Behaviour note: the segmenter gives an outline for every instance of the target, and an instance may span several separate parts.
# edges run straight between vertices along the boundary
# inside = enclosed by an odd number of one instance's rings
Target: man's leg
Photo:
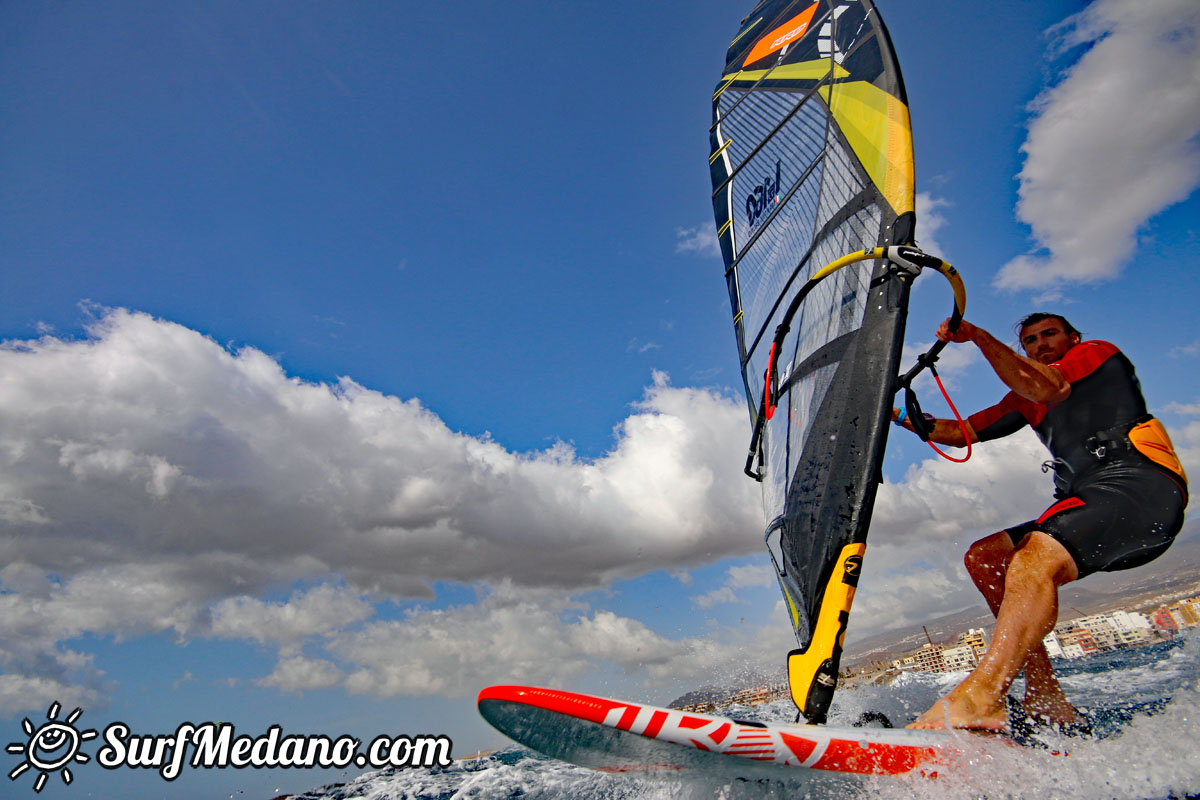
[[[984,597],[992,613],[998,617],[1004,594],[1005,579],[1009,561],[1016,549],[1006,530],[973,543],[965,557],[966,568],[974,583]],[[1075,710],[1066,697],[1059,684],[1044,646],[1040,641],[1030,653],[1024,667],[1026,681],[1025,708],[1031,714],[1062,724],[1074,723],[1077,719]]]
[[[1058,587],[1077,578],[1078,571],[1071,556],[1063,546],[1044,533],[1036,531],[1027,536],[1013,552],[1004,576],[1002,600],[999,608],[993,643],[974,671],[948,695],[915,721],[910,727],[921,728],[961,727],[979,729],[1002,730],[1006,726],[1007,717],[1003,699],[1009,687],[1043,637],[1052,630],[1057,619],[1058,603]]]

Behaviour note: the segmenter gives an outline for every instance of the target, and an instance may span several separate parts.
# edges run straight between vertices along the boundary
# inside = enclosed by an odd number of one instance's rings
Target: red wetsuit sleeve
[[[1081,343],[1068,350],[1061,360],[1049,365],[1059,371],[1070,384],[1090,375],[1112,356],[1120,352],[1116,346],[1104,341],[1096,340]]]
[[[1036,425],[1045,417],[1046,407],[1028,400],[1011,391],[998,404],[971,415],[967,420],[980,441],[987,441],[1009,435],[1019,430],[1027,424]]]

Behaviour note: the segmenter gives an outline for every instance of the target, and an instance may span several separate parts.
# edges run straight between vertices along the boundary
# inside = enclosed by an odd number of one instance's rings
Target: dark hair
[[[1014,329],[1019,339],[1022,330],[1030,326],[1048,319],[1057,320],[1063,327],[1064,331],[1067,335],[1074,334],[1082,338],[1081,334],[1063,315],[1043,312],[1035,312],[1028,315],[1019,320]]]

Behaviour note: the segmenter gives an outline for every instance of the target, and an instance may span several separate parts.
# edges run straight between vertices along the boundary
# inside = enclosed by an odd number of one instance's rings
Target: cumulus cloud
[[[885,480],[879,487],[873,518],[872,542],[906,546],[922,557],[927,556],[923,543],[963,543],[961,537],[975,532],[987,533],[1035,517],[1053,502],[1050,478],[1039,467],[1049,456],[1032,431],[1027,428],[1016,435],[972,446],[972,458],[964,464],[954,463],[931,454],[930,458],[909,468],[903,481],[897,484]]]
[[[509,682],[538,685],[568,685],[600,663],[643,675],[647,686],[679,683],[695,685],[743,669],[747,660],[759,667],[778,661],[781,648],[786,648],[785,630],[774,625],[745,632],[722,630],[719,636],[671,639],[651,630],[642,622],[604,610],[563,610],[561,598],[552,594],[529,597],[502,586],[477,604],[441,610],[414,609],[401,620],[377,622],[333,638],[326,651],[356,666],[344,681],[348,692],[382,695],[425,695],[466,696],[488,683]]]
[[[0,361],[7,379],[0,391],[0,488],[5,525],[0,547],[8,562],[25,561],[67,578],[113,566],[162,561],[214,596],[236,596],[308,576],[341,574],[355,591],[429,597],[429,581],[511,580],[530,585],[601,586],[615,577],[704,562],[750,548],[743,531],[759,528],[752,487],[740,479],[736,457],[746,426],[742,404],[713,391],[672,387],[661,373],[617,429],[612,450],[597,460],[579,459],[565,444],[532,454],[511,453],[495,442],[455,433],[419,402],[382,395],[344,378],[335,386],[303,382],[285,375],[276,362],[250,347],[233,354],[193,330],[118,309],[100,319],[85,342],[44,339],[5,346]]]
[[[0,674],[0,713],[8,714],[26,711],[45,710],[53,703],[57,702],[67,707],[104,708],[105,693],[94,687],[82,685],[76,680],[60,680],[42,675]]]
[[[137,313],[116,309],[102,314],[82,341],[47,337],[0,346],[0,563],[8,565],[0,575],[0,665],[11,678],[53,674],[61,685],[83,668],[59,643],[86,634],[129,636],[165,633],[181,640],[213,635],[278,646],[284,658],[268,685],[314,685],[330,679],[332,671],[298,659],[306,642],[344,632],[367,620],[377,598],[431,598],[437,581],[578,591],[663,568],[676,570],[755,550],[762,523],[756,487],[739,473],[746,423],[743,404],[715,391],[675,387],[660,373],[615,432],[612,449],[598,460],[579,459],[566,444],[535,453],[513,453],[493,441],[457,434],[416,400],[399,400],[343,379],[335,385],[307,383],[286,375],[277,362],[251,347],[232,353],[193,330]],[[282,602],[262,601],[264,594],[299,583],[317,587]]]
[[[775,582],[775,574],[772,566],[764,565],[734,565],[727,570],[726,577],[721,586],[706,593],[692,597],[692,603],[698,608],[709,609],[721,604],[738,602],[741,598],[739,593],[741,589],[769,586]]]
[[[1200,421],[1194,421],[1180,429],[1172,431],[1177,453],[1186,473],[1192,476],[1200,474]]]
[[[1166,412],[1183,415],[1200,415],[1200,400],[1195,403],[1187,404],[1176,402],[1169,403],[1163,408]]]
[[[940,210],[949,206],[949,202],[943,198],[937,197],[927,192],[918,192],[915,197],[915,208],[918,224],[918,232],[917,243],[922,250],[932,255],[936,255],[951,263],[955,262],[954,258],[946,252],[937,238],[939,233],[947,225],[947,219]]]
[[[298,655],[281,658],[273,672],[268,676],[257,681],[257,685],[288,691],[303,691],[329,688],[337,685],[344,677],[342,671],[329,660],[308,658]]]
[[[958,381],[970,366],[980,361],[980,354],[978,348],[971,346],[962,346],[950,345],[942,350],[935,365],[944,385],[951,389],[959,387]],[[901,362],[905,366],[916,363],[918,357],[928,351],[934,345],[934,340],[924,342],[904,343]],[[914,388],[921,394],[937,391],[936,384],[930,372],[924,370],[913,383]]]
[[[732,588],[728,586],[722,586],[703,594],[693,596],[692,601],[695,606],[702,609],[710,609],[718,605],[727,604],[738,602],[738,596]]]
[[[1193,477],[1200,474],[1200,420],[1191,420],[1181,425],[1169,424],[1167,427],[1177,454],[1187,474]],[[1200,417],[1200,401],[1189,404],[1173,402],[1164,407],[1165,411],[1185,417]]]
[[[253,597],[244,596],[222,600],[213,607],[211,630],[213,636],[277,644],[283,653],[292,653],[306,640],[314,636],[326,634],[373,616],[373,605],[343,589],[323,585],[305,593],[296,592],[288,602],[268,603]]]
[[[1049,288],[1067,282],[1101,281],[1117,275],[1136,247],[1138,230],[1159,211],[1187,197],[1200,181],[1200,6],[1192,0],[1157,0],[1151,3],[1130,3],[1123,0],[1099,0],[1055,29],[1063,49],[1088,48],[1060,81],[1035,101],[1024,152],[1017,211],[1019,218],[1030,226],[1040,252],[1023,255],[1002,267],[995,285],[1009,289]]]
[[[911,571],[889,569],[882,575],[875,567],[881,563],[894,563],[893,558],[902,554],[893,546],[877,545],[869,547],[860,584],[864,589],[856,595],[849,637],[850,642],[885,631],[919,623],[981,603],[977,592],[958,567],[961,563],[961,555],[946,551],[934,560],[911,565]],[[877,620],[887,619],[887,625],[880,625]]]

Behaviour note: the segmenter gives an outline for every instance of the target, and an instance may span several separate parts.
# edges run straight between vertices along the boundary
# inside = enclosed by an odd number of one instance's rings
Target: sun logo
[[[36,728],[27,717],[22,724],[28,739],[26,743],[14,742],[7,746],[6,753],[24,755],[24,760],[7,775],[13,781],[32,767],[40,773],[34,783],[34,791],[39,793],[44,787],[51,772],[60,771],[64,784],[70,785],[74,778],[68,766],[72,763],[88,763],[89,756],[78,752],[82,742],[97,737],[96,730],[78,731],[74,725],[83,712],[81,708],[77,708],[62,722],[57,720],[60,704],[56,701],[48,709],[47,722]]]

